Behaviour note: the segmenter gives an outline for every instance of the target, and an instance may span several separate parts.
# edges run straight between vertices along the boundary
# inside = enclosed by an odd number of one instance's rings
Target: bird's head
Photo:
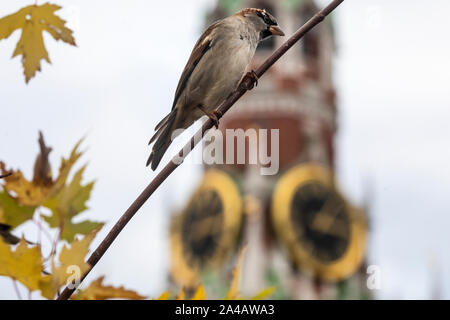
[[[248,22],[259,34],[259,39],[263,40],[273,35],[280,36],[284,36],[284,32],[280,28],[274,16],[265,10],[261,9],[253,8],[248,8],[239,12],[238,14],[244,17]]]

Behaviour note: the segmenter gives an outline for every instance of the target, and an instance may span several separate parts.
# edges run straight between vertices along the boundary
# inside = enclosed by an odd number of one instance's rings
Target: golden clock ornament
[[[209,267],[216,267],[223,264],[224,260],[234,247],[241,227],[243,204],[239,188],[230,176],[222,170],[211,169],[206,172],[200,185],[182,212],[172,220],[170,232],[171,256],[171,276],[175,282],[182,286],[191,287],[197,284],[201,271]]]
[[[271,214],[274,228],[280,240],[297,266],[302,272],[325,281],[337,281],[347,278],[359,267],[364,257],[366,245],[367,231],[367,224],[366,217],[357,209],[348,204],[336,189],[334,183],[334,176],[329,169],[320,165],[308,163],[297,166],[286,172],[277,183],[273,193]]]

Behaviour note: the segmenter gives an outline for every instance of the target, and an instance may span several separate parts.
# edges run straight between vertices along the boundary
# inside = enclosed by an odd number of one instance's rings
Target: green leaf
[[[5,191],[3,189],[0,193],[0,223],[3,223],[9,225],[14,228],[20,225],[28,220],[32,219],[36,207],[27,206],[20,204]]]
[[[81,234],[85,235],[97,228],[103,226],[103,223],[95,222],[87,220],[79,223],[73,223],[72,219],[79,214],[89,208],[86,204],[90,197],[94,182],[91,182],[85,185],[81,184],[82,177],[85,167],[82,167],[74,176],[71,182],[60,189],[58,193],[52,197],[49,198],[43,205],[52,211],[52,216],[43,216],[44,220],[53,228],[61,228],[61,238],[69,242],[72,242],[76,234]]]

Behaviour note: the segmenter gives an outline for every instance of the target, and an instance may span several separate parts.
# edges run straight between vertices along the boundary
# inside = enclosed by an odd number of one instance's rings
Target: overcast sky
[[[346,196],[361,205],[367,190],[371,195],[371,231],[368,263],[381,266],[383,286],[376,296],[382,298],[429,298],[435,281],[441,286],[442,297],[450,298],[449,210],[450,172],[449,125],[450,44],[448,39],[450,2],[443,0],[426,1],[348,0],[335,13],[338,52],[335,61],[335,83],[338,91],[339,130],[336,142],[338,181]],[[109,222],[97,239],[96,244],[155,174],[143,166],[150,150],[146,145],[156,123],[169,110],[180,73],[201,30],[205,10],[215,3],[207,0],[173,1],[103,1],[73,0],[69,1],[52,1],[65,7],[60,13],[74,30],[78,48],[71,47],[44,37],[53,65],[44,64],[41,72],[25,86],[19,58],[9,60],[19,37],[18,31],[5,41],[0,41],[0,118],[0,159],[30,175],[37,150],[37,131],[43,129],[48,144],[53,147],[51,161],[56,169],[61,155],[67,155],[77,140],[86,134],[84,162],[89,162],[85,178],[97,180],[89,205],[92,209],[82,216]],[[136,215],[91,274],[90,278],[105,274],[108,283],[125,285],[147,295],[155,295],[164,289],[168,262],[166,241],[169,213],[181,207],[200,178],[200,166],[183,164],[163,185]],[[13,12],[33,1],[6,0],[0,7],[0,17]],[[0,298],[15,298],[10,279],[0,278]],[[433,269],[438,275],[433,280]]]

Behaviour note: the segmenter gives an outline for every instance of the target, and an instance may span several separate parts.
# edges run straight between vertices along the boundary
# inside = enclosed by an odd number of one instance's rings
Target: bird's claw
[[[223,114],[221,111],[217,110],[215,110],[211,112],[207,111],[202,105],[198,105],[198,107],[204,114],[208,116],[208,117],[213,123],[217,130],[219,126],[219,118],[221,118]]]
[[[215,128],[218,129],[219,125],[219,119],[215,112],[214,112],[209,115],[208,114],[209,119],[211,119],[214,124]]]
[[[254,86],[256,87],[258,86],[258,82],[259,78],[255,72],[256,71],[252,70],[251,71],[247,73],[247,76],[253,79],[254,81]]]
[[[250,90],[257,86],[258,86],[258,81],[259,79],[257,75],[254,70],[250,70],[252,71],[247,72],[245,76],[243,78],[241,82],[240,87],[241,89]]]

